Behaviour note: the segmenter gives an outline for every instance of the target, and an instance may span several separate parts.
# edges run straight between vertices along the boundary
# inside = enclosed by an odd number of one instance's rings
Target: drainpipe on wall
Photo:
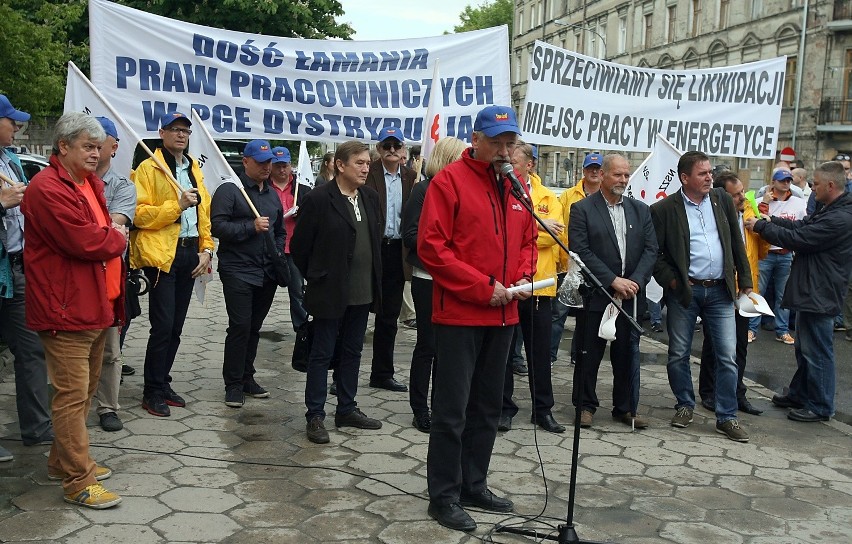
[[[796,149],[797,131],[798,125],[802,83],[804,62],[805,48],[807,25],[807,20],[809,0],[805,0],[803,8],[801,33],[798,57],[797,62],[796,87],[796,94],[794,112],[794,116],[792,132],[792,146],[794,150]]]

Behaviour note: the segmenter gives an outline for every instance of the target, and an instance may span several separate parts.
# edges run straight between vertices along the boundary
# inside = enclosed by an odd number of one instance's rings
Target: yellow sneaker
[[[120,496],[105,489],[100,483],[89,486],[82,490],[72,494],[63,495],[65,502],[82,506],[94,509],[106,509],[118,505],[122,500]]]
[[[102,481],[108,479],[112,475],[112,471],[108,467],[96,466],[95,477],[97,481]],[[56,481],[64,479],[66,475],[60,473],[54,474],[48,473],[48,479]]]

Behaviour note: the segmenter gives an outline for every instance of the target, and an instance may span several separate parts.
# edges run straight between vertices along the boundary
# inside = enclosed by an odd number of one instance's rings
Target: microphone
[[[528,201],[529,197],[523,187],[523,185],[515,173],[513,166],[509,163],[504,163],[501,169],[501,174],[505,176],[509,180],[516,195]]]

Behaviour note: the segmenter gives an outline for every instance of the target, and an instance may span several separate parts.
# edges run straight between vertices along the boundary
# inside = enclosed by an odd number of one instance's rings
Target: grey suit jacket
[[[615,232],[605,199],[600,191],[574,204],[571,208],[569,223],[569,242],[571,250],[576,252],[590,270],[610,293],[615,293],[610,286],[615,278],[621,276],[636,282],[642,290],[650,279],[657,257],[657,241],[648,206],[640,201],[627,197],[623,199],[626,228],[626,254],[624,266],[625,271],[622,276],[622,262]],[[589,298],[589,311],[603,311],[609,301],[603,294],[593,293]],[[633,311],[632,304],[625,300],[624,308],[629,312]]]
[[[654,277],[666,292],[672,291],[685,308],[692,302],[692,288],[688,280],[688,271],[690,262],[689,229],[682,192],[678,191],[651,206],[651,213],[658,240],[659,252],[654,271]],[[724,189],[718,188],[710,190],[710,198],[723,251],[725,282],[732,299],[736,299],[738,281],[740,289],[752,288],[751,273],[732,198]]]

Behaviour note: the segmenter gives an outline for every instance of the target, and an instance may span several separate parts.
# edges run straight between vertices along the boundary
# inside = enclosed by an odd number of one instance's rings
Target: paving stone
[[[179,487],[162,494],[159,499],[173,510],[187,512],[221,513],[238,505],[242,502],[238,497],[223,490],[197,487]]]
[[[707,513],[705,509],[677,498],[667,497],[636,497],[632,502],[630,506],[631,509],[665,521],[700,521],[704,520]]]
[[[50,481],[50,485],[38,486],[30,486],[28,491],[16,496],[12,499],[12,503],[16,507],[22,510],[31,512],[49,510],[67,510],[68,506],[63,499],[63,491],[59,481]]]
[[[111,460],[111,468],[116,474],[124,473],[147,474],[163,474],[181,466],[181,463],[174,458],[166,455],[162,455],[143,453],[130,453],[115,458]]]
[[[378,516],[350,511],[346,512],[326,513],[316,515],[303,523],[300,528],[304,532],[322,542],[333,542],[342,538],[357,539],[363,542],[371,540],[382,530],[385,522]]]
[[[136,525],[114,523],[106,526],[95,526],[84,529],[65,539],[65,544],[87,544],[103,542],[108,542],[112,544],[152,544],[164,542],[162,538],[152,529],[148,527]]]
[[[385,544],[409,544],[413,542],[421,542],[433,544],[457,544],[468,541],[468,537],[458,531],[452,531],[443,527],[432,521],[417,521],[413,522],[392,522],[378,534],[378,542]]]
[[[368,502],[365,508],[367,511],[380,516],[390,522],[406,522],[423,520],[425,512],[428,506],[428,500],[422,498],[404,495],[400,496],[393,496],[376,499]]]
[[[357,489],[344,490],[338,489],[329,489],[327,490],[317,490],[305,495],[300,504],[315,513],[320,512],[337,512],[351,510],[360,510],[364,508],[371,511],[368,507],[375,498],[371,493]]]
[[[221,514],[199,513],[173,513],[155,522],[152,527],[164,536],[165,540],[170,542],[179,541],[196,542],[199,536],[206,542],[213,542],[225,539],[239,530],[240,526],[227,516]]]
[[[110,489],[123,497],[128,496],[151,497],[156,496],[169,490],[174,488],[175,484],[164,476],[155,474],[141,474],[114,472],[113,476],[104,484]]]
[[[624,454],[625,457],[632,459],[646,465],[651,465],[674,466],[681,465],[685,459],[685,455],[682,454],[669,452],[658,447],[649,447],[639,446],[641,447],[626,448]]]
[[[638,462],[623,458],[597,456],[599,457],[587,457],[582,459],[581,463],[583,467],[608,475],[641,474],[644,468],[643,464]]]
[[[723,542],[727,544],[739,544],[744,542],[743,537],[731,531],[705,523],[670,522],[665,524],[660,532],[660,536],[670,540],[679,544],[706,544],[709,542]]]
[[[308,544],[317,541],[304,533],[295,529],[276,527],[266,528],[247,529],[240,531],[223,541],[228,544]]]
[[[398,454],[363,454],[350,461],[349,466],[354,469],[368,474],[381,471],[383,473],[403,473],[408,472],[417,466],[421,464],[419,461],[402,456]]]
[[[297,501],[305,494],[306,488],[290,480],[271,479],[269,480],[251,480],[243,482],[234,486],[234,493],[245,502],[253,501],[270,502],[288,502]]]
[[[171,509],[161,502],[153,498],[123,495],[121,504],[117,507],[104,510],[81,509],[80,513],[86,517],[91,522],[96,525],[107,524],[124,524],[124,526],[134,526],[133,530],[140,530],[140,526],[145,526],[158,519],[170,513]],[[109,489],[116,491],[113,487]]]
[[[787,524],[789,528],[788,532],[791,536],[795,536],[813,544],[836,543],[845,543],[852,542],[852,527],[847,523],[838,523],[830,521],[792,521]]]
[[[786,486],[801,487],[818,487],[822,485],[822,482],[812,476],[796,470],[790,469],[781,469],[757,468],[754,472],[754,476],[773,482],[777,482]]]
[[[738,509],[726,510],[720,509],[709,512],[706,521],[718,526],[726,526],[733,529],[735,528],[737,533],[744,535],[756,536],[775,535],[784,535],[786,531],[786,521],[781,518],[745,509]]]
[[[137,450],[166,453],[178,452],[185,448],[186,444],[177,438],[170,436],[133,435],[114,441],[117,447],[133,450]]]
[[[794,487],[789,489],[789,496],[812,504],[818,506],[831,505],[839,507],[852,507],[852,495],[847,494],[833,489],[821,488],[798,488]]]
[[[67,509],[63,511],[50,511],[28,512],[19,513],[0,521],[0,534],[4,541],[39,541],[47,539],[59,539],[90,524],[76,509]]]
[[[239,476],[230,470],[225,469],[205,467],[183,467],[175,470],[169,473],[170,478],[178,485],[186,486],[203,487],[220,488],[235,484],[239,482]]]
[[[687,464],[697,469],[711,474],[722,475],[737,475],[746,476],[752,473],[753,467],[747,464],[724,458],[701,456],[698,456],[687,459]]]
[[[669,466],[651,466],[646,469],[645,474],[648,478],[676,485],[710,485],[713,481],[715,476],[690,467],[679,465]]]
[[[253,502],[234,509],[229,513],[229,517],[247,527],[294,527],[316,514],[316,510],[291,501],[278,501],[274,502]]]
[[[756,498],[752,500],[752,509],[783,519],[790,520],[822,520],[826,519],[826,514],[824,509],[799,500],[780,497],[776,498]]]
[[[720,476],[717,480],[718,485],[722,488],[728,489],[736,493],[749,497],[777,497],[784,496],[785,489],[783,485],[765,480],[755,476]]]

